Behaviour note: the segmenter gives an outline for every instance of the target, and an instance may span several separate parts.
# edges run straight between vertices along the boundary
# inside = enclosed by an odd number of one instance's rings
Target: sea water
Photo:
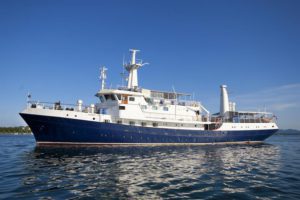
[[[7,199],[300,199],[300,135],[274,135],[261,144],[245,145],[217,145],[195,146],[159,146],[137,147],[82,147],[78,148],[36,147],[33,135],[23,136],[1,135],[0,140],[0,199]]]

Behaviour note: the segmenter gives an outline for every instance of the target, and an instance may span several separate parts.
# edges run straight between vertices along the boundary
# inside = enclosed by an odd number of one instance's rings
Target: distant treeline
[[[31,133],[31,129],[27,126],[21,126],[17,127],[0,127],[0,134],[15,133],[22,133],[26,134],[27,133]]]

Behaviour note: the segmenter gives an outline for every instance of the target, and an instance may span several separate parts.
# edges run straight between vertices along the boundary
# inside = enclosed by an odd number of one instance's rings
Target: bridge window
[[[117,94],[116,96],[118,100],[121,100],[121,94]]]
[[[163,107],[163,108],[164,111],[168,111],[169,110],[168,107]]]
[[[101,103],[103,103],[105,100],[104,96],[102,94],[99,98]]]
[[[108,100],[112,100],[112,101],[116,100],[115,96],[112,94],[108,94],[104,95],[105,98],[108,102]]]
[[[133,97],[129,97],[129,101],[135,101],[135,98]]]

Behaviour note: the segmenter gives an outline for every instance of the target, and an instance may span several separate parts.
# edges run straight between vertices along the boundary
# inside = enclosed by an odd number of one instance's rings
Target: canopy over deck
[[[151,90],[151,97],[156,98],[172,99],[174,99],[185,96],[191,96],[191,94],[183,93],[171,92],[165,91]]]
[[[239,111],[235,113],[238,113],[238,115],[271,115],[274,113],[268,112],[263,112],[249,111]]]

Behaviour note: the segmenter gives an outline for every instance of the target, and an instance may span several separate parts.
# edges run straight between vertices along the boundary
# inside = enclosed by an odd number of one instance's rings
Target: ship
[[[193,99],[190,94],[177,92],[174,88],[170,91],[153,90],[140,87],[138,83],[138,70],[148,63],[136,58],[139,50],[129,49],[131,58],[129,62],[123,62],[123,70],[126,77],[125,84],[115,88],[106,88],[107,67],[100,68],[101,87],[95,96],[98,100],[95,104],[84,105],[82,100],[78,100],[75,104],[63,104],[59,101],[53,103],[34,101],[29,98],[25,109],[20,114],[30,128],[38,145],[177,145],[221,144],[236,143],[253,143],[262,142],[278,130],[276,117],[270,112],[236,111],[236,103],[229,101],[227,85],[220,85],[220,110],[213,114],[200,102]]]

